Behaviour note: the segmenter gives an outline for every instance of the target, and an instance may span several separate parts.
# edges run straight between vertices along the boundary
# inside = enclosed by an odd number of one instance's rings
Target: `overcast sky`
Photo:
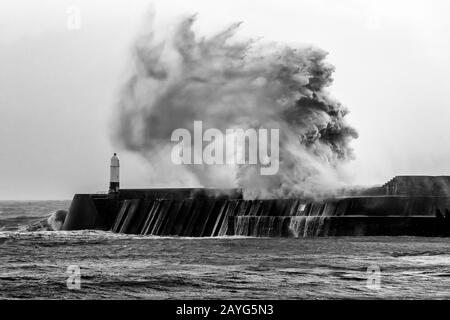
[[[116,148],[110,139],[109,121],[129,60],[129,49],[152,2],[159,19],[186,13],[198,13],[197,31],[207,33],[218,30],[231,22],[243,21],[242,34],[279,42],[313,44],[329,51],[328,61],[336,66],[335,82],[330,91],[351,110],[348,120],[359,132],[360,136],[353,144],[357,158],[349,165],[356,184],[372,184],[383,183],[395,175],[406,174],[450,175],[450,102],[450,2],[446,0],[297,0],[287,1],[201,0],[178,1],[98,0],[80,1],[48,0],[2,0],[0,4],[0,199],[69,199],[77,192],[93,192],[108,189],[109,157],[115,151],[120,152],[122,187],[145,187],[152,184],[146,177],[147,167],[137,156]],[[69,6],[78,6],[81,10],[81,29],[72,31],[66,27]]]

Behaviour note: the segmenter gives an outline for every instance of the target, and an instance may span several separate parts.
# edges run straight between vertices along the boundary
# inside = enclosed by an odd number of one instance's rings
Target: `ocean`
[[[269,238],[239,237],[197,238],[123,235],[100,231],[26,231],[26,226],[45,218],[58,209],[68,209],[71,201],[0,201],[0,299],[348,299],[450,299],[450,238],[390,237]],[[74,270],[79,271],[79,283],[73,280]]]

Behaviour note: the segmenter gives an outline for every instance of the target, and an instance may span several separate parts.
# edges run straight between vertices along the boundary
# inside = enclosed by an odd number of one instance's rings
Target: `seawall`
[[[310,202],[299,199],[243,200],[240,190],[196,189],[184,189],[122,189],[115,195],[78,194],[74,196],[63,230],[97,229],[130,234],[202,237],[234,235],[271,237],[342,236],[450,236],[450,196],[419,196],[395,195],[349,197],[325,200],[320,202]]]

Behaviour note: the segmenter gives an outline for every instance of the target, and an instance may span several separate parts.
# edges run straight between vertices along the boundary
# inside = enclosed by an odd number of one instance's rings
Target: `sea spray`
[[[328,93],[327,87],[331,85],[334,67],[325,60],[328,52],[312,46],[295,48],[283,45],[237,38],[236,33],[240,24],[235,24],[211,37],[200,37],[193,31],[194,17],[186,17],[174,23],[172,29],[155,27],[151,18],[143,33],[134,44],[133,55],[134,67],[121,92],[114,123],[114,140],[120,142],[126,149],[138,153],[146,159],[153,170],[147,179],[156,185],[220,187],[242,187],[245,198],[263,198],[292,197],[315,198],[329,196],[344,185],[342,177],[341,164],[353,158],[350,141],[357,137],[357,132],[344,121],[348,110]],[[274,128],[280,130],[279,169],[277,174],[270,176],[262,176],[257,165],[174,165],[170,160],[172,145],[170,139],[172,131],[178,128],[191,129],[195,120],[201,120],[206,128],[217,128],[223,131],[227,129]]]
[[[57,231],[62,230],[63,225],[66,217],[67,215],[67,211],[65,210],[55,210],[57,211],[51,213],[47,218],[37,221],[34,222],[28,225],[23,228],[27,231]]]

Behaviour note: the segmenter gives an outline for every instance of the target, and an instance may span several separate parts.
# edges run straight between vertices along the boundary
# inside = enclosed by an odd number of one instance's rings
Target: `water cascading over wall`
[[[111,228],[113,232],[147,235],[174,236],[191,236],[196,237],[234,235],[267,237],[296,236],[316,236],[323,233],[324,216],[322,216],[324,206],[316,205],[307,205],[299,200],[250,200],[228,199],[128,199],[119,202],[118,214]],[[316,214],[311,217],[307,214]]]

